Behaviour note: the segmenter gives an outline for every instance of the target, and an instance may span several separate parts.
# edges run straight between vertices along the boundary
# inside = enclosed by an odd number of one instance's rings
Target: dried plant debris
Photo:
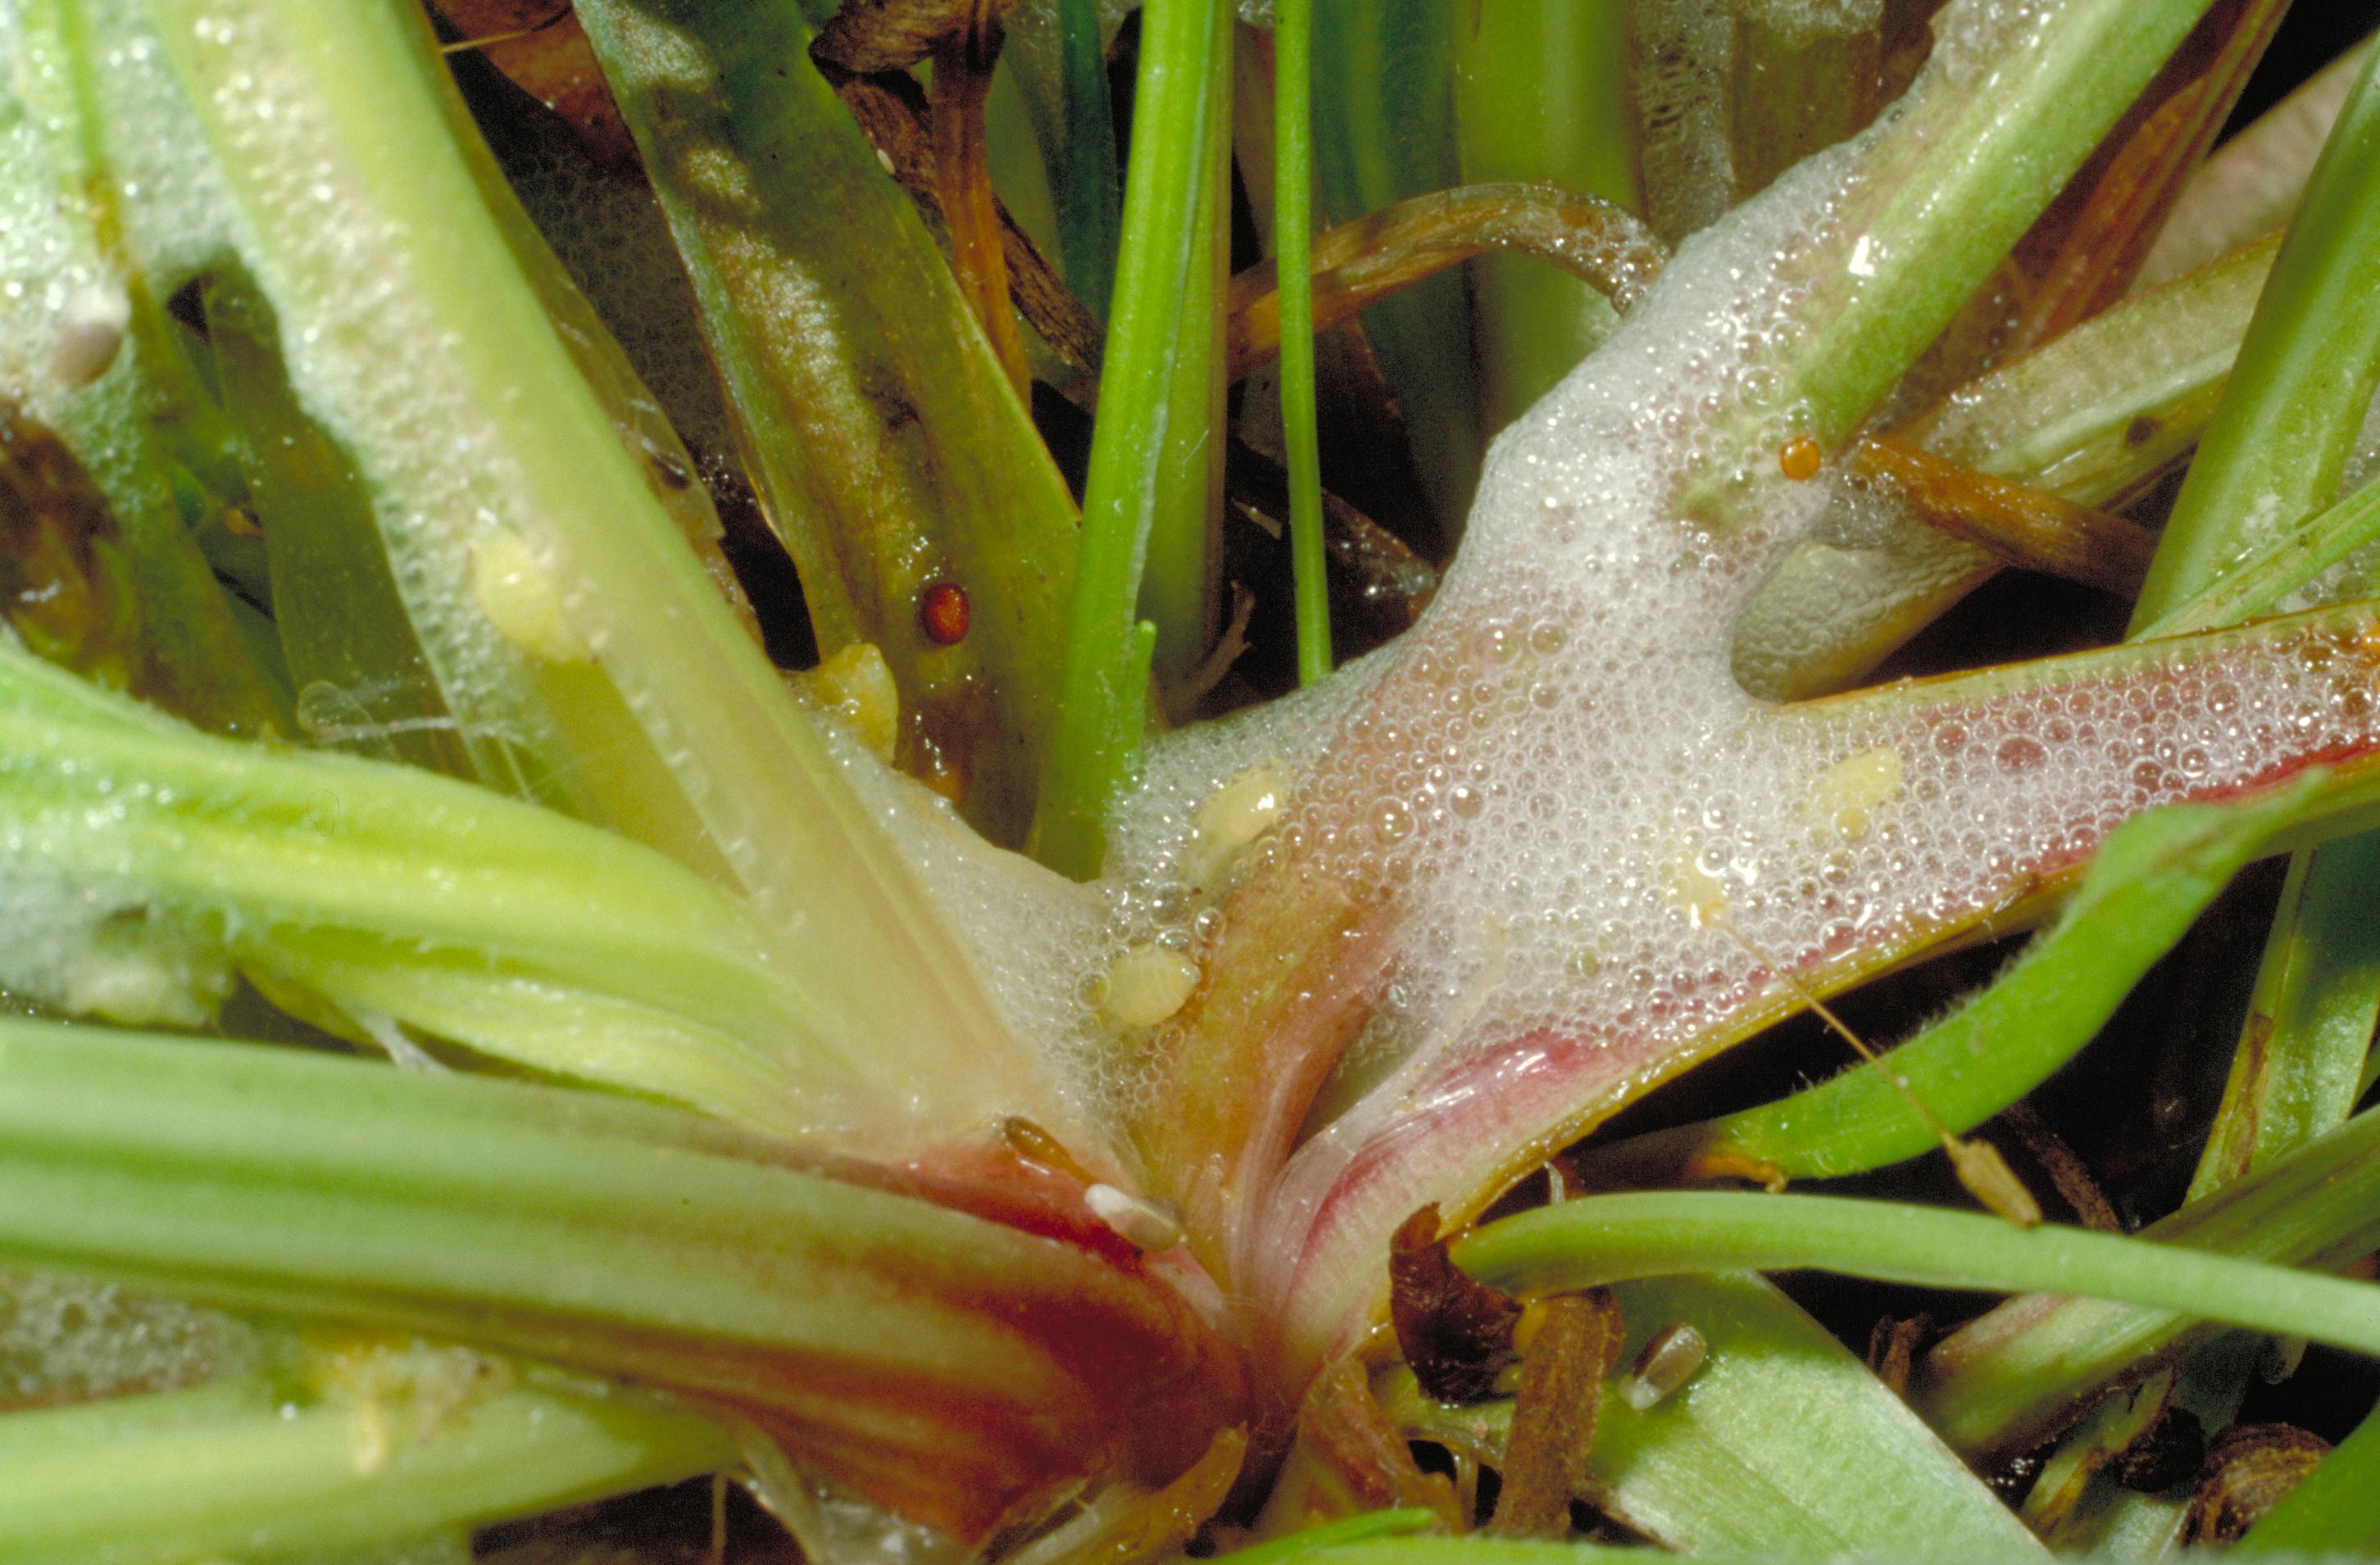
[[[1499,1500],[1488,1530],[1496,1535],[1517,1538],[1561,1538],[1569,1532],[1570,1502],[1582,1487],[1607,1380],[1615,1368],[1623,1336],[1620,1307],[1609,1289],[1597,1289],[1542,1299],[1533,1308]]]
[[[2236,1425],[2216,1438],[2207,1451],[2184,1523],[2184,1542],[2194,1544],[2234,1542],[2291,1491],[2330,1452],[2330,1444],[2311,1433],[2288,1424]]]
[[[517,85],[552,110],[604,164],[616,170],[633,170],[638,162],[634,144],[568,0],[434,0],[458,38],[454,47],[474,49]]]
[[[0,614],[38,654],[103,684],[121,688],[133,682],[138,656],[136,609],[117,550],[117,526],[104,498],[79,461],[54,431],[0,396]]]
[[[2143,1493],[2161,1493],[2187,1482],[2202,1469],[2207,1454],[2207,1438],[2199,1419],[2186,1408],[2169,1404],[2146,1432],[2119,1453],[2111,1469],[2116,1481],[2124,1487]]]
[[[1936,1323],[1931,1314],[1922,1313],[1909,1317],[1879,1316],[1871,1332],[1865,1363],[1896,1395],[1907,1395],[1915,1359],[1936,1335]]]
[[[1471,1278],[1451,1261],[1447,1241],[1439,1235],[1439,1212],[1434,1204],[1416,1210],[1392,1236],[1390,1256],[1390,1315],[1399,1346],[1425,1390],[1444,1402],[1482,1401],[1495,1392],[1499,1377],[1515,1360],[1515,1331],[1524,1311],[1512,1298]]]

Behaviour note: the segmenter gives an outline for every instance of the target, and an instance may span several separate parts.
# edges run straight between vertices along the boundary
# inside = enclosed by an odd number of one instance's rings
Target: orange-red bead
[[[1817,476],[1823,462],[1823,453],[1817,442],[1808,435],[1795,437],[1786,442],[1779,453],[1779,467],[1784,476],[1791,480],[1805,481]]]
[[[963,640],[968,633],[971,618],[971,609],[965,590],[953,583],[943,581],[927,587],[919,598],[919,621],[925,635],[937,645],[953,646]]]

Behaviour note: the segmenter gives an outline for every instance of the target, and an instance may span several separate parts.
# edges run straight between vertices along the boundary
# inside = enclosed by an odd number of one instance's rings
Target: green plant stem
[[[1315,103],[1316,171],[1324,214],[1332,224],[1351,222],[1405,199],[1463,184],[1453,85],[1453,41],[1479,14],[1459,0],[1403,0],[1390,6],[1368,0],[1315,0],[1315,75],[1326,87]],[[1447,539],[1458,538],[1478,479],[1482,444],[1472,352],[1473,315],[1463,278],[1449,275],[1430,280],[1368,313],[1362,329],[1402,418],[1418,480]]]
[[[1314,685],[1329,675],[1332,663],[1316,406],[1311,191],[1313,185],[1312,81],[1313,0],[1281,0],[1275,27],[1276,253],[1281,287],[1281,401],[1289,479],[1298,672],[1301,684]]]
[[[1962,1328],[1931,1353],[1918,1396],[1919,1409],[1955,1448],[1965,1451],[2024,1450],[2055,1434],[2103,1387],[2204,1337],[2207,1328],[2191,1310],[2065,1296],[2060,1284],[2053,1292],[2014,1300]],[[2140,1238],[2157,1242],[2160,1255],[2179,1245],[2290,1266],[2336,1267],[2367,1251],[2380,1239],[2380,1171],[2372,1166],[2380,1146],[2380,1116],[2367,1114],[2148,1226]]]
[[[1616,0],[1591,0],[1578,5],[1483,7],[1458,28],[1454,41],[1455,113],[1464,183],[1548,182],[1569,192],[1597,196],[1641,216],[1644,205],[1633,158],[1626,67],[1627,7]],[[1481,429],[1490,434],[1520,417],[1597,345],[1614,323],[1614,311],[1603,293],[1518,258],[1490,256],[1470,266]]]
[[[2193,1200],[2334,1129],[2350,1115],[2380,1007],[2380,945],[2371,919],[2371,891],[2380,874],[2380,837],[2367,834],[2301,850],[2294,855],[2257,977],[2230,1078],[2188,1195]]]
[[[2188,453],[2211,417],[2277,247],[2277,237],[2248,246],[2163,288],[2120,304],[1960,391],[1892,431],[1892,438],[1989,474],[2033,485],[2086,505],[2114,504]],[[1801,541],[1754,595],[1738,625],[1732,660],[1738,677],[1752,691],[1779,699],[1802,699],[1844,688],[1999,568],[1984,551],[1912,518],[1903,518],[1876,548],[1849,548],[1811,538]]]
[[[2354,516],[2358,496],[2336,505],[2338,486],[2380,376],[2380,80],[2368,64],[2349,96],[2289,226],[2230,378],[2168,523],[2134,616],[2134,630],[2172,616],[2182,595],[2204,596],[2244,563],[2269,569],[2295,540],[2325,536],[2324,509]],[[2380,837],[2362,837],[2296,854],[2264,953],[2224,1097],[2189,1192],[2194,1200],[2329,1130],[2348,1117],[2380,1006],[2380,938],[2369,915],[2370,885],[2380,869]],[[2250,1375],[2240,1354],[2202,1347],[2178,1371],[2193,1399],[2233,1407]]]
[[[2380,1356],[2380,1288],[2216,1254],[2054,1225],[2022,1229],[1998,1219],[1900,1203],[1815,1196],[1668,1191],[1585,1197],[1498,1220],[1472,1232],[1454,1245],[1456,1262],[1492,1285],[1528,1294],[1576,1290],[1630,1279],[1731,1269],[1822,1269],[1923,1286],[2014,1292],[2040,1290],[2129,1303],[2282,1335],[2298,1335]]]
[[[1914,154],[1908,166],[1877,167],[1881,208],[1850,228],[1861,237],[1840,270],[1818,282],[1789,364],[1784,402],[1803,405],[1810,431],[1824,444],[1833,445],[1853,430],[2010,249],[2198,20],[2208,0],[2070,0],[2051,6],[1993,61],[1986,88],[1979,76],[1937,72],[1925,97],[1903,108],[1888,144]]]
[[[1083,525],[1054,730],[1044,766],[1033,838],[1035,856],[1078,880],[1096,876],[1104,858],[1106,812],[1137,765],[1141,716],[1148,698],[1135,642],[1145,566],[1169,466],[1169,446],[1184,435],[1182,360],[1203,351],[1203,332],[1185,333],[1184,305],[1201,273],[1215,265],[1212,188],[1218,147],[1225,142],[1219,83],[1228,83],[1230,13],[1218,0],[1152,0],[1144,12],[1138,89],[1116,286],[1083,512]]]
[[[223,1558],[304,1559],[410,1541],[443,1530],[483,1525],[735,1466],[737,1441],[721,1423],[650,1398],[535,1371],[509,1387],[459,1393],[451,1409],[418,1411],[400,1401],[410,1388],[390,1386],[387,1406],[366,1387],[350,1395],[296,1394],[262,1375],[180,1392],[129,1397],[0,1417],[0,1562],[74,1560],[89,1565],[176,1565]],[[95,1481],[108,1487],[105,1504],[93,1501]],[[106,1485],[103,1474],[138,1477]]]
[[[128,51],[144,35],[173,75],[162,85],[128,71],[106,103],[113,133],[153,139],[143,183],[205,155],[236,208],[217,213],[289,338],[308,346],[291,365],[305,406],[350,457],[371,493],[392,568],[446,699],[485,776],[653,845],[743,892],[775,934],[774,958],[851,1040],[902,1037],[940,1091],[968,1101],[953,1120],[910,1130],[930,1138],[1013,1111],[1069,1117],[1059,1102],[1005,1110],[990,1102],[1040,1078],[986,995],[944,914],[921,892],[903,855],[703,564],[718,526],[698,486],[673,487],[652,464],[676,445],[616,349],[536,234],[476,135],[419,7],[405,0],[321,6],[303,0],[78,0]],[[260,77],[275,82],[270,127],[248,111]]]
[[[0,814],[15,845],[0,875],[9,906],[45,922],[47,939],[14,940],[0,965],[18,991],[121,1020],[202,1020],[237,965],[301,1014],[362,1041],[381,1018],[544,1072],[672,1098],[731,1120],[787,1133],[899,1115],[920,1089],[913,1072],[895,1066],[869,1087],[868,1074],[891,1061],[880,1041],[859,1050],[773,966],[770,934],[739,901],[658,852],[549,811],[417,769],[325,753],[273,752],[198,733],[128,701],[95,691],[13,648],[0,647],[0,732],[14,763],[0,780]]]
[[[2380,82],[2369,61],[2336,126],[2285,238],[2220,404],[2166,527],[2161,546],[2135,608],[2134,627],[2151,625],[2213,583],[2240,556],[2331,502],[2380,373]]]
[[[1298,1559],[1318,1549],[1330,1549],[1387,1539],[1409,1540],[1411,1535],[1437,1526],[1439,1521],[1435,1512],[1417,1509],[1369,1511],[1233,1551],[1225,1556],[1239,1565],[1275,1565],[1281,1561]]]
[[[1167,301],[1175,312],[1169,387],[1153,489],[1146,498],[1148,516],[1137,600],[1138,614],[1159,631],[1151,665],[1160,686],[1172,687],[1194,674],[1220,630],[1223,467],[1228,442],[1228,386],[1224,366],[1232,189],[1231,103],[1235,30],[1231,0],[1207,0],[1220,8],[1207,53],[1196,61],[1208,73],[1196,131],[1201,157],[1194,181],[1175,198],[1191,202],[1192,224],[1180,291]],[[1148,127],[1153,134],[1167,134],[1163,124]]]
[[[778,1432],[797,1431],[803,1455],[879,1499],[967,1537],[977,1535],[1022,1495],[1123,1457],[1133,1471],[1181,1444],[1194,1456],[1230,1413],[1235,1383],[1195,1317],[1164,1284],[1082,1247],[918,1199],[916,1177],[887,1169],[807,1171],[786,1147],[650,1105],[464,1076],[424,1077],[379,1065],[289,1050],[16,1022],[0,1024],[0,1254],[13,1263],[103,1276],[233,1307],[346,1320],[476,1342],[725,1401]],[[957,1191],[1000,1204],[1000,1191]]]
[[[2308,1475],[2228,1551],[2228,1556],[2367,1556],[2380,1552],[2380,1506],[2374,1505],[2374,1487],[2380,1487],[2380,1416],[2369,1416]]]
[[[1105,55],[1096,0],[1058,0],[1059,68],[1062,127],[1055,181],[1062,265],[1070,288],[1105,323],[1114,285],[1120,239],[1122,187]]]
[[[2328,508],[2312,516],[2223,573],[2194,598],[2153,621],[2135,634],[2140,640],[2186,635],[2240,622],[2276,609],[2283,600],[2350,554],[2380,538],[2380,480],[2363,484]]]

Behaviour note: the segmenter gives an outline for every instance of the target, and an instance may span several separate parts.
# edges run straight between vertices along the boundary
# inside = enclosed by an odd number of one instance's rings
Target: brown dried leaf
[[[1524,1355],[1497,1508],[1488,1531],[1502,1537],[1560,1539],[1569,1533],[1570,1501],[1582,1486],[1607,1380],[1616,1367],[1623,1334],[1621,1313],[1610,1291],[1599,1288],[1541,1300],[1539,1320]]]
[[[1391,1320],[1401,1350],[1424,1389],[1443,1402],[1481,1401],[1493,1393],[1499,1375],[1514,1361],[1514,1333],[1523,1310],[1510,1296],[1472,1278],[1452,1263],[1446,1241],[1439,1237],[1439,1211],[1434,1203],[1413,1213],[1392,1236],[1389,1264]]]
[[[1906,1396],[1915,1358],[1935,1334],[1936,1322],[1929,1313],[1922,1313],[1906,1318],[1880,1316],[1872,1330],[1865,1357],[1869,1368],[1897,1395]]]
[[[2217,1438],[2209,1449],[2184,1523],[2183,1542],[2190,1544],[2234,1542],[2292,1490],[2330,1451],[2330,1444],[2307,1431],[2287,1425],[2236,1425]]]
[[[616,171],[638,166],[635,147],[568,0],[434,0],[465,47],[475,47],[491,64],[564,120],[601,162]]]
[[[1624,312],[1668,262],[1668,249],[1630,214],[1610,203],[1546,184],[1511,183],[1467,186],[1409,199],[1317,236],[1313,248],[1314,317],[1318,333],[1343,323],[1380,299],[1489,249],[1534,255],[1590,283]],[[1269,261],[1232,278],[1226,339],[1229,376],[1237,380],[1280,351],[1279,281]]]
[[[2047,491],[1989,475],[1887,438],[1860,440],[1851,455],[1851,471],[1858,480],[1892,491],[1926,524],[1981,548],[2004,564],[2075,580],[2127,598],[2137,592],[2156,546],[2156,534],[2126,518],[2075,503]]]
[[[864,74],[905,70],[930,57],[940,45],[974,29],[997,29],[1014,6],[1014,0],[846,0],[839,11],[820,30],[813,47],[813,57],[852,72]]]
[[[117,526],[106,502],[81,465],[54,431],[22,413],[13,402],[0,396],[0,613],[37,654],[118,689],[138,682],[139,642],[134,602],[117,559]]]
[[[2029,1103],[2020,1101],[1998,1116],[1997,1124],[2021,1149],[2025,1159],[2043,1173],[2082,1226],[2096,1232],[2124,1233],[2123,1222],[2080,1156],[2058,1135]]]

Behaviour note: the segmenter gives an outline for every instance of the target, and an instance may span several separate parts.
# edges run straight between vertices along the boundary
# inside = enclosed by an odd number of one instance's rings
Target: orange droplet
[[[970,604],[965,591],[954,583],[943,581],[930,584],[919,598],[919,616],[921,626],[928,637],[937,645],[953,646],[965,638],[970,624]]]
[[[1792,438],[1784,443],[1779,454],[1780,470],[1787,479],[1796,481],[1805,481],[1818,475],[1823,460],[1823,453],[1816,440],[1805,435]]]

